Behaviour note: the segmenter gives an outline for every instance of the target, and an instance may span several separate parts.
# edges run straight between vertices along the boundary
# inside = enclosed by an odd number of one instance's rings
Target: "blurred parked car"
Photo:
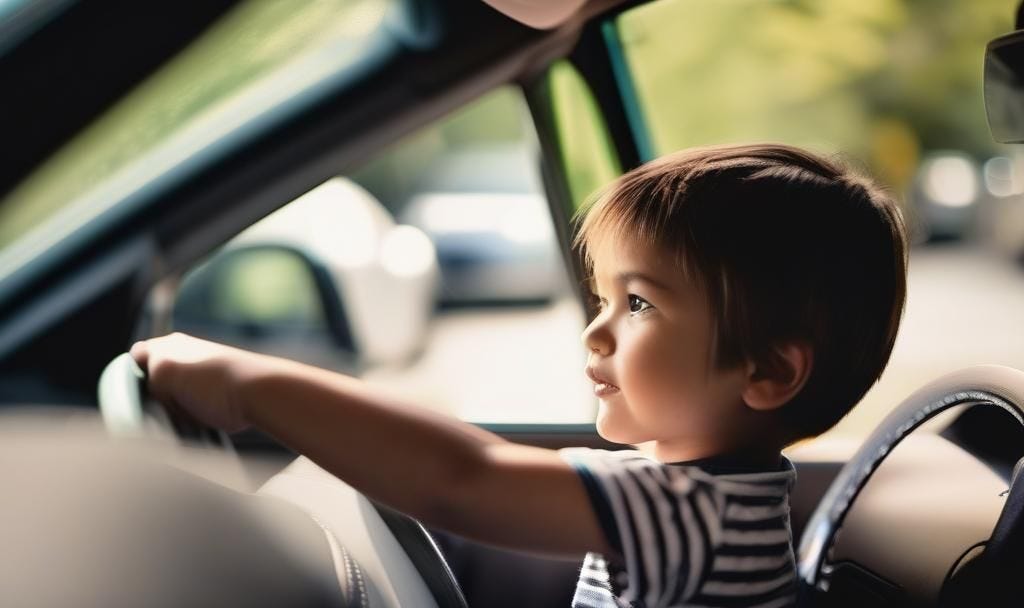
[[[439,301],[442,305],[462,305],[488,303],[528,303],[547,302],[564,288],[562,263],[542,184],[537,181],[535,151],[516,143],[464,149],[438,157],[424,174],[424,179],[404,211],[403,220],[424,230],[436,246],[442,279]]]
[[[933,241],[958,240],[969,234],[974,227],[979,204],[987,194],[981,181],[981,172],[975,160],[969,154],[953,151],[936,151],[924,158],[918,167],[908,195],[909,199],[927,239]]]

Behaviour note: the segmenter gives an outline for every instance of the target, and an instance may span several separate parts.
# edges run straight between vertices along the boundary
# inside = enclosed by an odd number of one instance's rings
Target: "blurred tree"
[[[866,160],[871,171],[900,190],[906,187],[921,154],[934,149],[960,149],[981,158],[999,151],[987,132],[982,95],[982,59],[987,41],[1012,29],[1015,2],[1011,0],[813,0],[739,0],[723,1],[664,0],[626,12],[617,21],[618,38],[642,115],[634,120],[648,130],[653,143],[652,155],[698,144],[736,141],[777,140],[825,151],[841,151]]]

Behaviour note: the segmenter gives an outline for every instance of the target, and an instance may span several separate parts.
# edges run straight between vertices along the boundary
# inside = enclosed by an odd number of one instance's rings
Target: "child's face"
[[[601,311],[582,335],[589,352],[587,373],[595,383],[595,393],[601,402],[596,426],[601,436],[613,442],[631,444],[657,440],[660,453],[678,454],[680,459],[691,457],[691,452],[718,448],[730,430],[730,424],[741,407],[745,376],[741,369],[715,370],[710,358],[713,330],[711,310],[699,288],[687,280],[670,255],[653,248],[629,242],[611,243],[594,259],[594,291],[601,301]]]

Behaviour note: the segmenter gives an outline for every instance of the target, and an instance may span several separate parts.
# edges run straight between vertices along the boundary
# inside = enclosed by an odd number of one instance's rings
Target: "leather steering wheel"
[[[901,441],[927,421],[952,408],[963,405],[997,407],[1009,413],[1020,424],[1024,425],[1024,372],[1003,366],[985,365],[965,369],[945,376],[916,391],[885,418],[838,474],[807,524],[798,551],[798,570],[804,599],[809,606],[828,593],[833,572],[832,554],[836,538],[856,500],[874,473]],[[991,554],[1002,551],[1006,543],[999,537],[1001,528],[1018,527],[1019,515],[1012,499],[1015,493],[1024,492],[1024,483],[1017,483],[1022,476],[1015,475],[993,535],[986,544],[985,552]]]

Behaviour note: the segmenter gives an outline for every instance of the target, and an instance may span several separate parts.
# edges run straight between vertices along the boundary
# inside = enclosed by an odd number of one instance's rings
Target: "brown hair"
[[[879,377],[891,353],[905,301],[907,244],[903,220],[895,201],[879,187],[838,162],[787,145],[763,144],[701,147],[664,156],[623,175],[603,191],[586,209],[575,240],[591,270],[594,254],[607,242],[621,239],[650,245],[675,254],[681,272],[703,288],[715,318],[713,362],[724,369],[748,360],[771,368],[777,360],[777,346],[803,340],[811,345],[814,355],[812,370],[803,390],[779,411],[795,439],[825,432],[849,411]]]

